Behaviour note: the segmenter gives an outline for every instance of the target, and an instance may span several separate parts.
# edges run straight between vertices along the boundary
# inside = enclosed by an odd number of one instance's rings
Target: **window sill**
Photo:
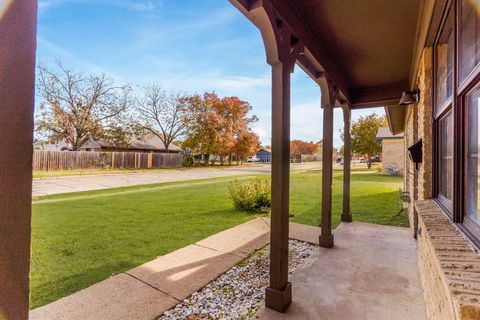
[[[414,203],[418,218],[418,250],[420,274],[427,304],[427,311],[430,318],[447,319],[480,319],[480,256],[472,244],[436,203],[432,200],[422,200]]]

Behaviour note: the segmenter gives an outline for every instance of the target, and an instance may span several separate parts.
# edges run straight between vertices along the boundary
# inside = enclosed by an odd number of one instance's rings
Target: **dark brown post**
[[[321,229],[321,234],[319,238],[319,246],[329,248],[333,246],[334,240],[332,232],[332,186],[332,169],[333,161],[332,163],[333,149],[333,106],[327,105],[323,107],[323,143],[322,166],[322,206]]]
[[[351,152],[351,134],[350,130],[351,120],[351,110],[349,105],[343,106],[344,126],[344,160],[343,158],[344,165],[343,188],[343,212],[341,216],[341,222],[352,222],[352,216],[350,210],[350,180]]]
[[[334,237],[332,233],[332,180],[333,162],[332,158],[333,154],[333,108],[335,104],[335,90],[331,84],[327,79],[322,79],[321,89],[323,113],[323,143],[322,166],[322,205],[321,228],[321,234],[319,238],[319,244],[321,247],[330,248],[334,246]]]
[[[292,291],[291,284],[288,280],[288,251],[289,229],[289,186],[290,152],[290,78],[294,68],[296,60],[303,51],[304,47],[297,37],[291,33],[290,29],[275,10],[269,1],[254,2],[248,13],[259,27],[264,41],[267,58],[267,62],[272,66],[272,171],[271,175],[272,197],[270,245],[270,283],[266,291],[265,303],[267,308],[282,312],[288,307],[292,300]]]
[[[0,320],[19,320],[28,319],[29,303],[29,281],[32,169],[32,151],[34,96],[36,21],[37,0],[15,0],[7,1],[6,5],[0,6]]]
[[[288,280],[288,266],[289,212],[289,184],[290,150],[289,146],[290,140],[290,71],[281,64],[276,65],[272,65],[272,173],[271,171],[272,195],[271,229],[270,252],[271,250],[270,270],[270,286],[266,291],[266,307],[282,312],[291,302],[291,286]]]

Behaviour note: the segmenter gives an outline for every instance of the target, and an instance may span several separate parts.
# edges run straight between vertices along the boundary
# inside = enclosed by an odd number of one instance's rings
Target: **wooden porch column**
[[[0,5],[0,320],[19,320],[28,319],[29,305],[29,274],[32,178],[32,152],[34,96],[36,24],[37,0],[7,0],[4,5]]]
[[[343,211],[341,217],[341,222],[352,222],[352,216],[350,210],[350,193],[351,153],[351,134],[350,130],[351,122],[351,111],[350,106],[347,105],[342,107],[343,111],[344,121],[344,165],[343,188]]]
[[[283,64],[272,65],[272,159],[271,180],[272,196],[270,254],[270,285],[266,290],[266,307],[282,312],[291,303],[291,285],[288,281],[288,250],[289,228],[289,192],[290,144],[290,71]]]
[[[292,291],[291,284],[288,280],[288,252],[289,230],[289,186],[290,152],[290,79],[297,59],[304,49],[303,43],[293,34],[273,7],[269,1],[257,1],[251,7],[249,13],[251,17],[259,26],[266,49],[267,61],[271,66],[272,70],[272,154],[271,177],[272,206],[271,211],[270,254],[270,282],[265,294],[265,301],[266,307],[283,313],[292,301]]]
[[[332,180],[333,162],[332,158],[333,154],[333,110],[335,103],[335,91],[332,85],[328,81],[327,79],[323,79],[321,87],[323,114],[323,143],[322,166],[322,205],[321,228],[321,234],[319,238],[319,246],[326,248],[331,248],[334,244],[334,237],[332,233]]]

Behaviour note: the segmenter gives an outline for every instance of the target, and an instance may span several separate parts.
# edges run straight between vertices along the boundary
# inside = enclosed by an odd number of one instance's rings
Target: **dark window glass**
[[[474,92],[467,96],[466,103],[467,127],[467,143],[466,147],[467,151],[466,166],[466,208],[467,214],[475,223],[480,223],[479,202],[479,178],[479,147],[480,141],[479,132],[479,113],[480,93],[480,89],[476,89]]]
[[[480,0],[460,0],[459,19],[459,48],[460,52],[459,57],[460,62],[459,71],[460,82],[462,82],[480,62],[480,21],[479,16],[480,4]]]
[[[439,172],[439,197],[448,209],[452,210],[453,192],[453,119],[451,111],[438,121],[439,136],[438,134],[439,156],[439,164],[438,168]]]
[[[453,91],[453,66],[454,62],[453,58],[454,48],[453,25],[453,15],[451,9],[449,13],[437,44],[435,53],[436,57],[436,68],[435,72],[436,76],[436,88],[435,92],[436,96],[436,110],[440,110],[441,107],[444,106],[448,99],[452,97]]]

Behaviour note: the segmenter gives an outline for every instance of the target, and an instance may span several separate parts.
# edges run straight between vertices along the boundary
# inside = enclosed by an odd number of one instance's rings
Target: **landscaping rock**
[[[264,303],[264,293],[269,281],[269,245],[257,251],[210,283],[201,290],[193,294],[175,307],[167,311],[158,320],[189,319],[248,319],[253,316],[256,312]],[[294,240],[290,240],[289,245],[289,273],[291,274],[300,266],[304,263],[306,258],[312,253],[316,246],[308,243]]]

